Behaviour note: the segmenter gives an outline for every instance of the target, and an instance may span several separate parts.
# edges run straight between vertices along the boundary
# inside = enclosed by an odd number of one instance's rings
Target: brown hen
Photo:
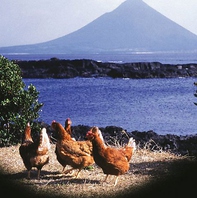
[[[55,131],[57,139],[56,147],[56,151],[57,159],[64,168],[66,165],[70,165],[72,168],[65,171],[65,173],[69,173],[71,171],[75,169],[79,170],[77,174],[76,175],[76,179],[83,168],[93,164],[94,162],[92,154],[92,144],[89,140],[85,141],[76,141],[72,139],[70,135],[64,128],[60,123],[53,121],[52,123],[52,127]]]
[[[114,175],[116,176],[116,180],[115,181],[114,186],[116,185],[118,180],[118,176],[123,174],[127,172],[128,171],[130,167],[129,162],[130,161],[136,147],[135,142],[132,137],[131,139],[130,137],[128,144],[123,148],[112,148],[105,145],[104,142],[100,136],[100,133],[98,127],[94,127],[87,133],[86,137],[90,140],[92,141],[93,147],[93,154],[94,160],[97,165],[102,168],[103,171],[106,176],[104,182],[106,181],[108,176],[110,175]]]
[[[35,142],[32,139],[31,135],[31,131],[30,124],[28,123],[25,129],[24,134],[24,138],[23,138],[21,146],[19,148],[19,152],[25,166],[28,172],[28,179],[30,179],[30,172],[32,168],[32,167],[36,167],[38,169],[38,173],[37,178],[40,179],[40,173],[43,166],[49,162],[49,157],[50,141],[46,131],[46,127],[41,130],[39,140]]]

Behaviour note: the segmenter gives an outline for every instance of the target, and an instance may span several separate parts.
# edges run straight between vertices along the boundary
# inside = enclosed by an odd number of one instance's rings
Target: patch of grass
[[[7,185],[17,187],[17,189],[23,189],[23,195],[27,194],[29,198],[31,195],[39,197],[79,197],[115,197],[118,195],[126,197],[127,194],[141,192],[141,188],[145,186],[149,186],[149,184],[155,181],[167,178],[172,175],[172,174],[176,169],[174,164],[178,165],[184,162],[193,162],[192,158],[185,156],[178,156],[168,152],[164,152],[161,150],[153,151],[149,149],[148,142],[143,149],[137,149],[132,158],[130,164],[130,170],[124,175],[120,176],[116,187],[113,186],[114,182],[114,176],[109,177],[108,183],[103,183],[105,176],[102,171],[97,165],[93,165],[90,169],[85,169],[81,171],[79,178],[75,179],[70,175],[61,174],[62,167],[56,159],[55,150],[55,145],[52,145],[50,153],[50,163],[44,166],[41,172],[41,180],[36,180],[37,170],[33,169],[31,172],[31,179],[27,181],[27,171],[26,171],[19,153],[19,145],[10,147],[0,148],[0,153],[1,181]]]

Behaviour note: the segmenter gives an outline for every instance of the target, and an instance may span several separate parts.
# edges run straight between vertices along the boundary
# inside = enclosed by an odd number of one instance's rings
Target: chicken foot
[[[67,170],[62,173],[67,174],[74,170],[74,168],[71,168]]]
[[[72,168],[67,170],[63,173],[66,174],[67,174],[76,169],[74,168]],[[79,169],[79,170],[75,176],[73,177],[78,178],[79,174],[82,169]]]
[[[63,168],[63,169],[59,175],[60,176],[64,176],[65,174],[69,174],[71,176],[75,175],[74,174],[74,169],[73,168],[65,170],[66,166],[64,167]]]
[[[75,178],[78,178],[79,174],[82,169],[79,169],[79,170],[76,175]]]
[[[115,181],[114,186],[116,186],[118,181],[118,176],[117,174]],[[109,175],[110,174],[107,174],[103,182],[103,183],[106,182]]]
[[[68,174],[69,172],[66,172],[65,168],[66,168],[66,166],[63,167],[63,169],[62,169],[62,174]],[[73,175],[73,172],[71,172],[72,170],[70,170],[72,176]],[[66,172],[66,173],[65,173]]]

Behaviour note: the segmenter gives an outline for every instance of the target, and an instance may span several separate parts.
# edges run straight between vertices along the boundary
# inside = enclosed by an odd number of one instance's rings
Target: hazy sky
[[[0,47],[5,46],[38,43],[54,39],[72,32],[84,26],[106,12],[110,12],[126,0],[55,0],[35,0],[31,1],[23,0],[1,0],[0,13]],[[142,0],[158,11],[194,33],[197,34],[197,25],[196,21],[197,17],[197,0]]]

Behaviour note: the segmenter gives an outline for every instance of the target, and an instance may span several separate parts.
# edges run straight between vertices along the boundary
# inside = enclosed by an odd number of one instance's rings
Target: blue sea
[[[122,127],[128,131],[128,132],[136,130],[143,131],[153,130],[159,134],[173,134],[180,135],[197,134],[197,108],[194,104],[197,100],[194,95],[196,88],[193,84],[197,79],[191,78],[159,79],[143,79],[139,80],[135,79],[122,79],[100,78],[74,78],[70,79],[24,79],[25,85],[34,84],[40,93],[39,101],[44,103],[42,110],[40,119],[49,124],[54,120],[64,124],[66,118],[70,117],[74,125],[84,125],[104,127],[113,125]]]
[[[34,84],[40,93],[39,101],[44,103],[41,114],[40,120],[49,124],[54,120],[64,124],[66,118],[70,117],[74,125],[84,125],[104,127],[107,126],[119,126],[125,129],[129,132],[134,130],[145,131],[152,130],[159,134],[169,134],[184,135],[197,134],[197,108],[194,104],[197,100],[194,94],[197,89],[193,84],[197,79],[193,78],[152,79],[123,79],[101,78],[73,78],[71,79],[24,79],[25,85]],[[193,53],[158,54],[153,54],[149,53],[145,54],[133,54],[120,56],[107,55],[103,56],[97,55],[93,55],[89,57],[82,55],[77,56],[71,55],[39,55],[19,54],[5,55],[8,59],[27,60],[33,60],[48,59],[55,57],[62,59],[75,59],[88,58],[105,62],[144,62],[157,61],[163,63],[178,64],[193,63],[197,63],[197,54]]]
[[[180,64],[193,63],[197,63],[197,51],[195,52],[173,52],[175,53],[169,52],[164,53],[162,52],[140,52],[125,54],[113,55],[115,54],[77,54],[79,55],[73,54],[28,54],[24,53],[24,54],[13,53],[1,54],[3,55],[7,58],[11,60],[40,60],[40,59],[44,60],[52,58],[67,59],[73,60],[74,59],[90,59],[98,61],[107,62],[115,62],[119,63],[132,62],[158,62],[172,64]]]

